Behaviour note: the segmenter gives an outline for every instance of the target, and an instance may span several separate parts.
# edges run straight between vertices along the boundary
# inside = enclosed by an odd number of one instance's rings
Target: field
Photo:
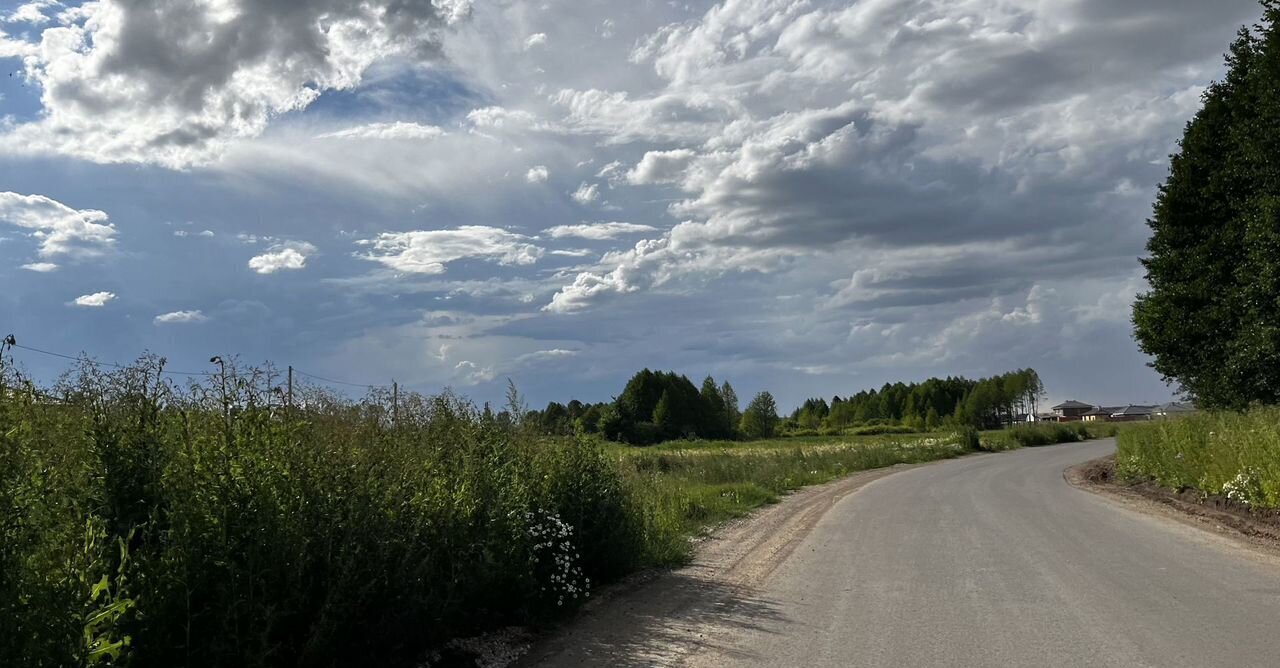
[[[680,441],[647,448],[634,448],[612,444],[607,447],[633,489],[653,508],[667,532],[690,537],[721,521],[741,516],[761,505],[775,501],[786,492],[805,486],[827,482],[852,472],[904,463],[915,463],[959,456],[969,452],[956,432],[902,436],[801,437],[745,442],[721,441]],[[662,554],[664,563],[679,563],[687,555],[688,541],[680,541],[666,546],[671,550]]]
[[[1177,491],[1192,489],[1207,495],[1221,495],[1248,507],[1261,508],[1280,508],[1280,408],[1259,408],[1244,413],[1226,412],[1203,413],[1182,418],[1140,425],[1124,430],[1119,437],[1116,460],[1117,474],[1128,481],[1153,481],[1162,486]]]
[[[375,392],[357,402],[302,387],[289,404],[270,370],[231,370],[182,386],[162,380],[160,360],[150,359],[130,369],[105,374],[89,365],[44,391],[10,381],[0,388],[0,629],[0,657],[15,665],[257,666],[374,664],[415,666],[432,647],[454,638],[509,624],[534,624],[563,615],[585,599],[594,587],[641,568],[677,565],[689,558],[690,538],[793,490],[861,470],[958,456],[977,449],[1017,447],[1017,434],[963,430],[936,433],[793,438],[743,442],[688,441],[638,449],[587,438],[549,438],[504,412],[495,414],[448,394],[432,397]]]

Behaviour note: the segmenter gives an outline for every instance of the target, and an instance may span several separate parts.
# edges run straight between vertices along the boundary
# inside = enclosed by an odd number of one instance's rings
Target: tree
[[[724,427],[727,437],[732,438],[736,433],[740,419],[739,406],[738,398],[735,391],[727,380],[722,384],[720,393],[724,404],[724,416],[725,420]]]
[[[770,438],[775,434],[779,419],[775,399],[766,391],[762,391],[755,396],[743,412],[740,422],[740,428],[743,434],[750,438]]]
[[[653,412],[653,422],[656,426],[664,439],[672,438],[678,434],[678,427],[674,422],[671,405],[670,393],[664,390]]]
[[[1264,18],[1255,30],[1241,29],[1226,59],[1226,78],[1212,83],[1203,95],[1203,107],[1186,126],[1178,154],[1172,156],[1167,180],[1159,189],[1149,224],[1152,231],[1143,264],[1150,289],[1138,297],[1133,309],[1134,334],[1142,350],[1153,357],[1152,365],[1169,383],[1175,383],[1207,407],[1241,408],[1253,402],[1280,403],[1280,88],[1280,1],[1263,0]]]
[[[940,424],[940,419],[937,410],[930,406],[927,411],[924,423],[926,430],[931,431],[935,430]]]
[[[700,393],[704,406],[705,414],[702,421],[700,432],[709,438],[724,438],[730,435],[729,431],[726,427],[727,421],[725,414],[725,403],[721,393],[714,379],[709,374],[703,381]]]

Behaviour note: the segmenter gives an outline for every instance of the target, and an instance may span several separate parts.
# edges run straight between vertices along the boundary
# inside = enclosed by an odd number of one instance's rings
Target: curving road
[[[784,546],[761,544],[731,559],[711,559],[603,604],[553,642],[536,649],[529,663],[548,666],[1115,666],[1280,666],[1280,564],[1216,535],[1138,511],[1064,483],[1064,468],[1114,451],[1114,442],[1100,441],[952,460],[869,480],[859,489],[807,504],[818,508]],[[748,562],[771,558],[778,562],[750,577],[734,576]],[[765,513],[787,514],[785,507]]]

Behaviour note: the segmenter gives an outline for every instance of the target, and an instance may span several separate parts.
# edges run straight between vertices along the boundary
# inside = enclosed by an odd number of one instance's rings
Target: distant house
[[[1109,421],[1118,422],[1146,420],[1151,420],[1153,416],[1156,406],[1141,405],[1129,405],[1121,409],[1112,413],[1109,418]]]
[[[1105,422],[1110,420],[1112,414],[1123,410],[1123,407],[1114,407],[1096,406],[1081,416],[1081,421],[1092,422],[1101,421]]]
[[[1196,413],[1198,409],[1194,404],[1182,402],[1170,402],[1155,408],[1153,412],[1153,417],[1158,418],[1167,418],[1184,416]]]
[[[1069,400],[1050,408],[1055,418],[1058,422],[1075,421],[1079,421],[1084,414],[1092,410],[1095,406],[1073,400]]]

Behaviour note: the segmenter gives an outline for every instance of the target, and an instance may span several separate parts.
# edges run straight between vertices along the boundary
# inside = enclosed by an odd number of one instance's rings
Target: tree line
[[[800,429],[834,429],[873,424],[896,424],[919,430],[931,430],[947,424],[994,428],[1017,421],[1019,416],[1036,413],[1045,390],[1037,372],[1028,368],[976,380],[960,377],[931,378],[919,383],[887,383],[878,390],[865,390],[844,398],[837,395],[828,402],[821,398],[808,399],[792,413],[790,422]]]
[[[770,437],[783,433],[811,430],[837,430],[868,425],[898,425],[915,430],[932,430],[948,424],[992,428],[1015,422],[1020,414],[1036,413],[1044,388],[1034,369],[1023,369],[973,381],[963,377],[932,378],[920,383],[893,383],[842,398],[809,398],[786,419],[780,417],[775,399],[768,391],[758,392],[742,410],[732,384],[706,377],[699,388],[683,374],[645,369],[635,374],[613,401],[589,404],[574,399],[566,404],[551,401],[545,409],[528,411],[524,419],[548,435],[596,434],[617,442],[644,445],[682,438],[733,439]]]

